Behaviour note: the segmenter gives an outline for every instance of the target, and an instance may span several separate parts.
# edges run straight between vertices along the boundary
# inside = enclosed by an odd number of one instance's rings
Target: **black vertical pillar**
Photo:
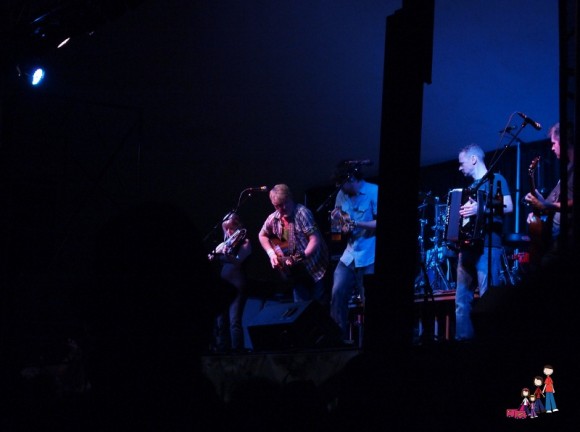
[[[386,31],[379,173],[379,203],[377,233],[376,268],[375,275],[367,285],[366,326],[365,347],[371,351],[388,352],[412,342],[413,302],[413,285],[416,267],[417,237],[417,200],[419,189],[419,180],[423,95],[423,85],[431,82],[434,9],[434,0],[409,0],[403,2],[403,7],[387,18]]]
[[[577,83],[577,56],[576,52],[577,40],[577,23],[578,19],[577,0],[560,0],[559,5],[559,101],[561,131],[561,138],[560,142],[561,152],[559,177],[562,185],[567,185],[567,149],[570,143],[575,140],[575,128],[577,113],[577,97],[576,93]],[[562,246],[565,250],[570,247],[566,233],[572,228],[567,217],[561,217],[561,238]],[[567,199],[574,197],[568,197],[567,187],[561,187],[560,197],[563,215],[568,211]]]
[[[579,67],[578,48],[578,31],[580,20],[578,0],[559,0],[559,48],[560,60],[559,79],[560,121],[563,126],[561,130],[561,161],[566,161],[565,157],[569,143],[573,143],[574,147],[578,148],[579,135],[576,129],[579,122],[580,110],[578,106],[579,101],[577,91],[579,84],[578,71]],[[580,218],[580,212],[574,211],[571,227],[566,217],[561,219],[561,232],[566,233],[569,229],[573,229],[574,236],[573,241],[575,245],[580,244],[579,222]],[[574,179],[574,197],[567,197],[567,191],[565,187],[561,188],[562,211],[566,211],[566,199],[573,198],[577,203],[580,192],[579,186],[580,180],[575,174]],[[560,177],[564,186],[567,180],[567,167],[565,162],[560,165]],[[565,234],[561,240],[566,241]],[[572,247],[564,242],[564,246]]]

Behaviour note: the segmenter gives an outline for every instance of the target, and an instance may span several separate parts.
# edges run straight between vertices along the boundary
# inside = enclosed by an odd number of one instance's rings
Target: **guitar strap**
[[[284,227],[284,236],[287,238],[288,242],[288,249],[287,254],[289,255],[293,255],[296,251],[296,247],[294,229],[294,222],[291,222],[287,219],[283,219]]]
[[[549,197],[549,199],[553,200],[553,202],[558,202],[560,199],[560,180],[558,180],[558,182],[554,189]]]
[[[288,253],[293,256],[296,252],[296,240],[294,237],[294,222],[288,222]]]

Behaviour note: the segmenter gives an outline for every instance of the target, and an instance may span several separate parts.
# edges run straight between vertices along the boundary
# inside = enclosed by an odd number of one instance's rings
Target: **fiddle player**
[[[493,174],[494,181],[490,192],[490,181],[484,181],[479,188],[488,195],[495,196],[499,182],[503,196],[502,202],[497,204],[502,208],[493,211],[493,223],[485,223],[481,235],[482,239],[468,239],[471,241],[459,241],[455,303],[456,317],[456,325],[455,340],[460,341],[467,341],[474,338],[474,330],[471,317],[475,291],[478,287],[480,297],[484,296],[490,284],[488,277],[491,276],[491,285],[499,287],[501,268],[501,259],[503,252],[502,236],[503,232],[504,215],[513,212],[513,203],[506,179],[500,174]],[[479,145],[472,143],[461,149],[458,156],[459,170],[466,177],[471,177],[474,181],[469,189],[474,189],[488,172],[484,159],[485,153]],[[477,201],[477,197],[470,196],[461,206],[459,212],[463,224],[466,218],[474,218],[485,212],[480,212],[485,204]],[[489,238],[491,229],[491,268],[488,268]]]
[[[246,260],[252,251],[251,242],[246,236],[246,232],[242,221],[238,214],[232,212],[227,219],[221,223],[224,236],[224,241],[216,247],[215,253],[210,255],[210,260],[218,260],[221,266],[220,277],[235,288],[235,297],[226,310],[218,315],[215,324],[215,347],[218,352],[239,351],[244,350],[244,336],[242,324],[243,312],[247,298],[246,285],[246,275],[243,267]]]

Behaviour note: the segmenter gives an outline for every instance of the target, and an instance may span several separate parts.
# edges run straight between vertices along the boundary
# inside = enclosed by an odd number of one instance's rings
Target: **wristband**
[[[267,252],[267,255],[271,258],[275,256],[276,256],[276,254],[274,250],[273,249],[269,249]]]

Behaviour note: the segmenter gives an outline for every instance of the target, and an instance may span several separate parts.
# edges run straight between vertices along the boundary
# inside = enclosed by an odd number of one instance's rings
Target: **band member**
[[[334,176],[338,185],[343,184],[338,192],[335,201],[335,208],[331,214],[331,220],[342,217],[349,222],[343,224],[344,230],[349,234],[346,246],[334,272],[334,277],[331,298],[331,315],[343,332],[343,339],[347,341],[349,327],[348,314],[349,302],[355,301],[364,305],[364,295],[363,276],[374,273],[376,238],[376,223],[378,204],[378,185],[363,180],[363,174],[360,167],[340,163]]]
[[[232,213],[222,224],[224,236],[224,241],[216,247],[215,253],[210,254],[210,260],[219,260],[221,267],[220,275],[223,280],[230,283],[235,289],[235,297],[226,310],[219,314],[216,320],[215,330],[216,336],[216,350],[220,352],[244,350],[244,336],[242,324],[242,317],[247,298],[246,285],[246,276],[243,266],[246,259],[252,252],[251,242],[247,237],[243,223],[238,214]]]
[[[294,201],[290,188],[284,184],[277,184],[270,190],[269,197],[275,211],[268,216],[259,233],[259,242],[268,255],[272,268],[277,268],[292,288],[295,302],[315,300],[323,303],[324,289],[324,283],[323,279],[329,263],[329,254],[327,246],[316,223],[313,213],[305,206]]]
[[[485,294],[490,284],[488,280],[489,274],[492,286],[498,286],[500,281],[501,261],[503,250],[502,238],[504,215],[513,212],[513,204],[506,179],[500,174],[494,174],[493,186],[490,191],[490,181],[479,182],[488,172],[484,159],[485,154],[481,147],[472,143],[461,149],[458,156],[459,170],[467,177],[471,177],[474,181],[469,189],[474,190],[477,186],[488,195],[495,195],[497,191],[497,184],[500,183],[503,196],[502,202],[498,203],[499,208],[494,210],[492,223],[486,222],[480,239],[468,239],[473,241],[460,241],[457,268],[456,295],[455,303],[456,313],[456,330],[455,339],[459,341],[474,339],[474,330],[471,318],[475,289],[478,288],[480,297]],[[460,207],[459,214],[463,225],[470,218],[474,218],[482,214],[488,215],[491,209],[487,208],[482,213],[479,206],[485,206],[485,202],[478,202],[477,196],[470,196]],[[489,239],[489,230],[491,230],[491,270],[488,267]]]
[[[530,212],[527,218],[528,224],[536,226],[539,224],[541,230],[549,230],[549,243],[546,247],[546,251],[539,251],[543,255],[539,257],[531,257],[535,263],[544,266],[553,262],[558,256],[560,252],[561,213],[560,186],[560,181],[558,181],[555,187],[545,199],[537,189],[532,193],[528,193],[523,199],[532,206],[534,211]],[[568,247],[572,246],[573,233],[572,229],[573,225],[572,220],[573,203],[574,163],[574,154],[573,139],[568,139],[567,160],[563,160],[567,163],[567,203],[568,211],[566,215],[568,223],[567,242]],[[548,133],[551,143],[551,148],[557,159],[561,160],[560,143],[560,124],[556,123],[550,129]]]

